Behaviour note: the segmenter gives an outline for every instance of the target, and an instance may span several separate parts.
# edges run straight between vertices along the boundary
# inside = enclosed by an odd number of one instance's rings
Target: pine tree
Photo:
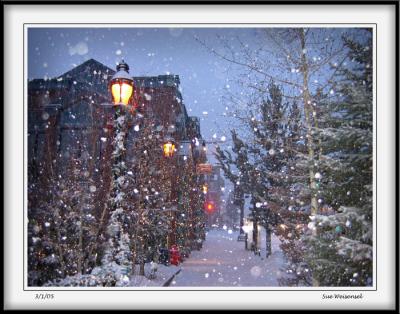
[[[326,100],[321,103],[320,124],[316,130],[320,137],[321,147],[318,177],[320,187],[319,202],[324,203],[328,212],[313,217],[310,227],[315,230],[314,234],[307,237],[307,242],[309,246],[308,262],[313,272],[313,276],[318,279],[321,285],[332,286],[364,286],[372,285],[372,215],[372,129],[373,125],[372,114],[372,41],[371,30],[366,29],[363,39],[358,38],[344,37],[343,40],[348,50],[351,63],[346,67],[340,68],[337,72],[337,84],[336,88],[338,96],[331,100]]]
[[[286,130],[286,108],[288,104],[283,103],[283,96],[281,88],[272,81],[268,85],[266,99],[261,102],[259,109],[259,114],[252,117],[249,123],[254,135],[254,144],[252,148],[255,153],[252,185],[259,217],[261,225],[265,228],[267,237],[266,240],[266,258],[271,254],[271,234],[273,229],[281,219],[280,212],[286,209],[288,202],[288,197],[285,191],[288,184],[287,167],[287,158],[285,146]]]
[[[307,150],[305,144],[304,136],[305,132],[299,107],[296,102],[292,102],[289,107],[286,114],[287,118],[283,141],[283,145],[285,153],[285,189],[281,191],[284,196],[286,206],[282,206],[279,215],[280,220],[278,225],[276,225],[274,231],[281,241],[280,247],[284,253],[287,260],[285,271],[286,275],[279,278],[280,285],[285,286],[302,286],[311,284],[310,272],[304,258],[305,246],[302,240],[307,225],[309,221],[308,205],[310,197],[310,191],[308,182],[308,173]]]

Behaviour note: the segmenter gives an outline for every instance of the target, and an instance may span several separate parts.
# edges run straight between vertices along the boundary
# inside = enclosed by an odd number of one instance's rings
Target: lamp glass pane
[[[114,102],[114,104],[116,104],[120,103],[120,97],[121,91],[120,84],[118,83],[113,83],[111,89]]]
[[[167,158],[168,157],[172,156],[175,148],[175,145],[172,143],[169,142],[164,144],[164,154]]]
[[[122,83],[121,88],[121,97],[120,101],[125,105],[129,105],[128,104],[133,92],[133,86],[129,84],[125,83]]]

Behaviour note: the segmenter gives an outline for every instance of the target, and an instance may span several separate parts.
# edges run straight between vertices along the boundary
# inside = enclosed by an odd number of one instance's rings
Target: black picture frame
[[[127,5],[131,6],[140,5],[150,5],[156,7],[160,5],[169,5],[173,6],[190,5],[203,5],[208,6],[212,11],[212,7],[218,5],[259,6],[270,6],[274,5],[283,6],[289,11],[293,5],[307,6],[311,9],[316,6],[325,6],[332,5],[341,6],[344,11],[349,6],[354,6],[362,10],[364,6],[390,6],[395,13],[395,25],[391,25],[395,33],[396,40],[394,44],[395,62],[395,85],[399,87],[399,1],[393,1],[294,1],[237,1],[233,0],[229,1],[159,1],[124,1],[120,0],[114,1],[77,1],[71,0],[69,1],[2,1],[2,7],[4,20],[3,45],[3,51],[7,48],[5,40],[7,27],[6,23],[9,13],[8,8],[13,7],[17,8],[29,5],[40,6],[45,7],[53,5],[74,5],[78,11],[81,6],[91,6],[95,9],[98,6],[118,6]],[[395,105],[395,130],[393,148],[396,152],[393,154],[395,165],[395,182],[390,182],[395,185],[395,190],[399,193],[398,177],[399,179],[399,127],[399,88],[394,91]],[[395,265],[399,265],[399,195],[396,193],[393,197],[394,208],[395,212],[395,243],[394,247],[390,246],[389,249],[395,249]],[[399,272],[398,267],[394,269],[395,275],[394,300],[395,308],[386,309],[379,309],[391,312],[399,312]],[[10,158],[7,158],[7,148],[5,144],[10,144],[10,131],[5,123],[3,127],[4,136],[3,153],[5,157],[4,170],[9,166]],[[9,294],[4,294],[3,307],[6,310],[11,310],[19,308],[18,302],[10,303],[11,298]],[[18,284],[18,288],[23,288],[19,291],[29,293],[35,307],[38,303],[31,297],[38,293],[52,293],[42,289],[36,291],[31,289],[26,290],[24,284]],[[10,197],[7,190],[3,190],[6,204],[10,203]],[[341,309],[344,307],[335,304],[329,305],[329,309]],[[5,229],[4,239],[6,241],[13,234],[5,233],[10,230]],[[9,94],[6,84],[3,84],[3,95]],[[8,210],[6,205],[3,214],[3,221],[7,221],[6,216]],[[3,250],[4,255],[3,262],[7,254],[6,249],[8,245],[4,245]],[[103,292],[96,290],[92,290],[100,297],[102,297]],[[5,65],[8,61],[7,54],[2,58]],[[4,273],[7,273],[9,263],[5,263]],[[3,108],[3,117],[7,116],[5,105]],[[357,306],[351,306],[346,309],[357,310]],[[163,293],[171,293],[164,290],[153,290]],[[60,309],[67,309],[68,305],[63,304]],[[57,289],[55,293],[62,293],[63,289]],[[50,304],[48,308],[55,308],[54,304]],[[25,302],[20,308],[26,308]],[[176,304],[177,310],[182,305]],[[233,298],[237,293],[232,291]],[[46,305],[42,305],[42,309],[46,309]],[[24,243],[18,243],[22,248]],[[5,285],[10,283],[5,279]],[[5,173],[5,180],[7,180],[7,173]],[[169,305],[170,310],[175,307]],[[222,306],[220,309],[229,309]],[[120,293],[117,290],[113,293]],[[22,224],[26,224],[25,220]],[[281,309],[285,309],[284,305]],[[312,310],[312,306],[308,309]]]

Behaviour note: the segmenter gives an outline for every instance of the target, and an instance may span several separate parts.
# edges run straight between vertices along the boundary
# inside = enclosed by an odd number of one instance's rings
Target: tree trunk
[[[62,247],[60,242],[61,236],[60,232],[60,228],[57,228],[57,232],[56,230],[57,236],[57,247],[60,263],[61,271],[61,275],[63,278],[66,274],[66,269],[64,259],[64,255]],[[58,225],[59,227],[59,224]]]
[[[313,286],[317,287],[321,286],[319,284],[319,281],[313,277],[312,280],[312,282]]]
[[[144,235],[141,231],[138,235],[139,241],[138,245],[139,245],[138,253],[139,261],[139,274],[140,276],[144,276],[145,274],[145,262],[146,258],[145,253],[145,246],[143,238]]]
[[[267,225],[266,227],[266,258],[267,258],[272,254],[272,250],[271,235],[271,230]]]
[[[302,50],[301,55],[301,59],[303,78],[303,101],[305,117],[306,124],[307,130],[307,143],[308,155],[310,164],[309,169],[309,175],[311,194],[311,215],[316,215],[318,212],[318,206],[316,192],[316,184],[314,167],[315,156],[314,147],[314,143],[312,131],[312,123],[310,117],[311,111],[311,97],[308,84],[309,69],[306,57],[306,45],[305,38],[304,29],[301,29],[299,33],[300,35],[301,48]]]
[[[140,263],[140,267],[139,274],[140,276],[144,276],[145,274],[145,261],[142,259]]]
[[[253,249],[254,252],[256,253],[258,249],[258,245],[257,247],[258,241],[258,226],[257,219],[255,218],[253,218],[253,236],[252,243],[254,244]]]
[[[83,242],[82,221],[80,220],[79,236],[78,248],[79,250],[78,255],[77,268],[77,272],[78,274],[82,274],[82,269],[83,251]]]
[[[240,207],[240,234],[243,234],[244,232],[243,228],[244,224],[244,205],[242,201],[241,200],[239,205]]]
[[[132,265],[131,274],[134,275],[135,275],[136,267],[137,250],[136,247],[136,231],[133,236],[132,254]]]
[[[143,253],[141,258],[140,260],[139,275],[140,276],[144,276],[144,268],[145,260],[144,253]]]
[[[310,186],[311,192],[311,215],[316,215],[318,212],[318,205],[316,191],[316,184],[314,166],[315,168],[315,154],[313,144],[314,144],[312,130],[312,126],[310,116],[312,110],[311,103],[311,97],[309,92],[308,83],[309,70],[305,54],[306,48],[304,29],[301,29],[300,33],[301,49],[302,49],[301,58],[303,77],[303,95],[305,115],[306,122],[307,128],[307,142],[308,154],[310,162],[309,171]],[[314,286],[319,286],[319,281],[313,278],[312,282]],[[315,233],[315,231],[312,232]]]

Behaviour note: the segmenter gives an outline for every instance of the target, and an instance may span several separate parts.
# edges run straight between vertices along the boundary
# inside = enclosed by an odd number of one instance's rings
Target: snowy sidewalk
[[[147,286],[151,287],[160,286],[167,286],[174,276],[181,271],[181,267],[172,265],[166,266],[160,264],[156,273],[156,278],[152,279],[148,279],[147,277],[143,276],[136,275],[130,277],[129,284],[128,286],[141,286],[139,287]],[[150,265],[146,263],[145,269],[146,273],[150,273]]]
[[[170,286],[172,287],[185,286],[244,286],[248,287],[255,286],[278,286],[277,278],[281,276],[280,268],[284,266],[285,260],[283,254],[279,248],[280,242],[278,238],[272,235],[272,255],[268,258],[256,256],[253,252],[244,250],[244,242],[237,242],[238,233],[229,234],[227,230],[209,230],[201,251],[193,251],[188,259],[181,264],[182,271],[176,275]]]

